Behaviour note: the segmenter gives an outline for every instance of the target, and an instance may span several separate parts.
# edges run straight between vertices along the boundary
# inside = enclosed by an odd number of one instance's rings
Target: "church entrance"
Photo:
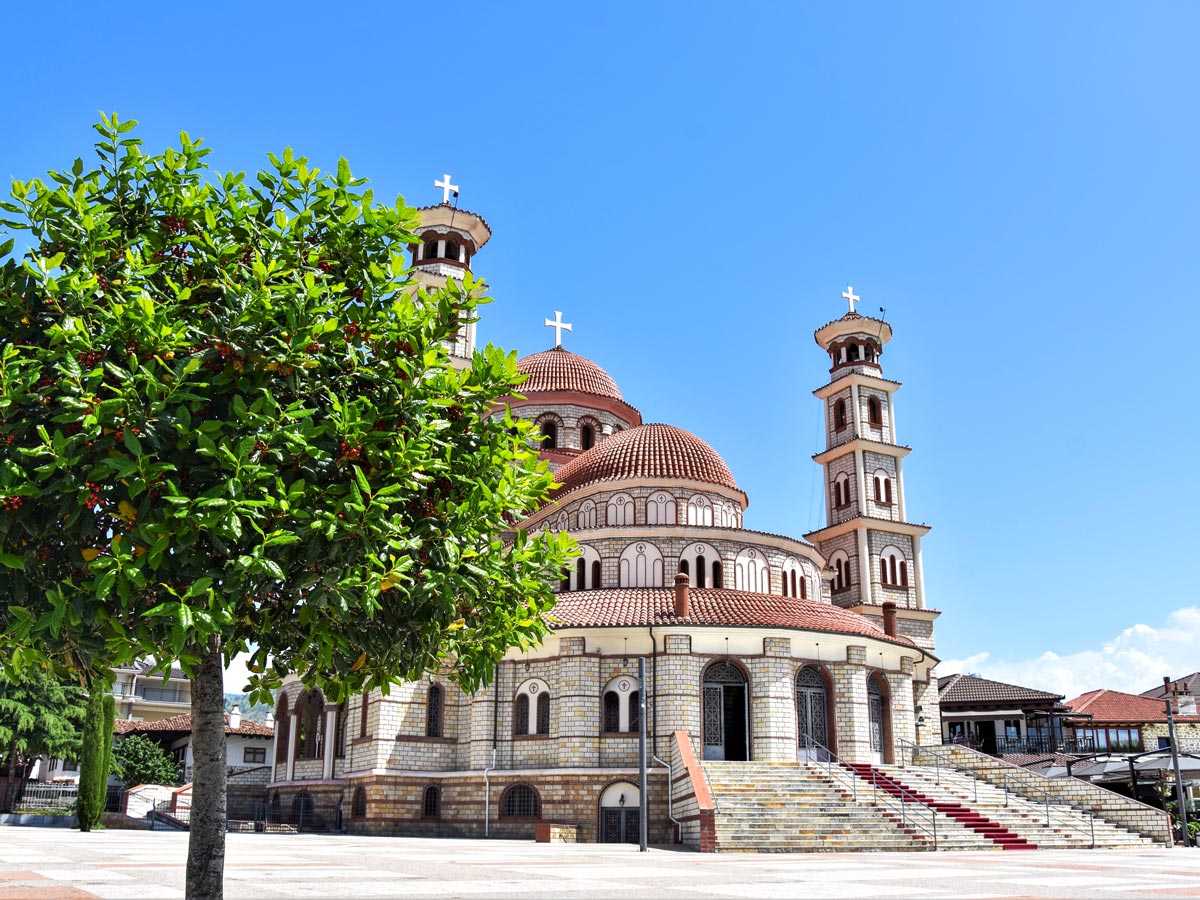
[[[890,762],[890,728],[888,700],[875,676],[869,676],[868,681],[868,707],[872,764],[884,764]]]
[[[744,761],[749,759],[749,747],[748,684],[740,668],[727,660],[711,664],[705,671],[703,678],[703,759],[708,760]]]
[[[600,841],[608,843],[640,843],[640,794],[638,788],[631,783],[622,782],[608,786],[601,797],[600,822]]]
[[[796,678],[796,706],[799,760],[804,761],[826,761],[829,756],[830,744],[827,713],[828,707],[825,685],[818,671],[809,666],[798,671]]]

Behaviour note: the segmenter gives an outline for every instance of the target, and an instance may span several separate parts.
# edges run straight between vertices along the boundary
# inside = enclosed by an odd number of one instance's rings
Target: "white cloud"
[[[1164,674],[1176,678],[1200,670],[1200,607],[1192,606],[1173,611],[1159,628],[1136,623],[1099,647],[1061,656],[1049,650],[1034,658],[1019,660],[994,659],[989,652],[980,652],[959,660],[944,660],[937,669],[939,675],[967,672],[995,680],[1063,694],[1068,700],[1088,691],[1104,687],[1136,694],[1159,685]]]

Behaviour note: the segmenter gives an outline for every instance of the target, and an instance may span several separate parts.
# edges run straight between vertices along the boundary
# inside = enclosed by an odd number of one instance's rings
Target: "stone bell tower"
[[[895,604],[899,633],[909,636],[921,646],[933,649],[932,623],[938,612],[926,610],[920,539],[931,529],[908,521],[902,465],[911,448],[897,443],[894,395],[902,384],[883,377],[880,360],[893,331],[888,322],[858,313],[853,307],[859,299],[850,287],[841,296],[849,302],[849,312],[815,331],[816,343],[830,356],[830,381],[813,392],[825,405],[826,449],[812,458],[824,468],[827,525],[805,536],[816,545],[833,570],[832,603],[869,616],[883,617],[886,604]]]
[[[418,208],[420,223],[416,231],[420,241],[412,249],[412,263],[416,270],[416,278],[423,288],[443,287],[448,276],[461,282],[465,271],[469,271],[474,254],[485,245],[491,236],[490,227],[479,214],[457,208],[458,186],[451,184],[449,174],[433,184],[443,192],[443,202],[435,206]],[[468,366],[475,348],[476,323],[472,322],[462,326],[453,345],[449,347],[452,361],[459,369]]]

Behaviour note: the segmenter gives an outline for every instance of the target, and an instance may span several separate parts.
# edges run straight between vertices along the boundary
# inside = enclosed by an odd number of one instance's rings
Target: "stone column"
[[[658,730],[660,751],[667,746],[673,731],[682,730],[689,734],[698,756],[702,755],[701,713],[701,696],[700,676],[704,661],[692,655],[690,634],[668,634],[663,637],[664,656],[660,658],[658,678]]]
[[[846,663],[836,663],[829,666],[834,684],[833,708],[837,733],[837,755],[848,762],[871,762],[871,751],[867,692],[866,647],[859,645],[849,645],[847,649]]]
[[[925,600],[923,578],[923,564],[919,536],[914,535],[912,538],[914,558],[914,565],[916,608],[921,609],[925,609]]]
[[[900,672],[885,672],[890,692],[891,727],[893,746],[893,758],[898,764],[902,757],[902,749],[906,755],[912,749],[902,742],[916,743],[916,732],[912,685],[914,666],[913,657],[902,656],[900,660]]]
[[[557,684],[553,686],[557,722],[552,724],[552,730],[557,733],[556,748],[558,766],[594,765],[599,757],[600,709],[599,657],[586,655],[586,638],[573,637],[560,640]]]
[[[860,602],[869,605],[873,602],[872,578],[874,577],[874,568],[870,559],[869,545],[866,528],[861,527],[857,529],[859,565],[860,591]]]
[[[298,735],[298,717],[294,709],[289,709],[288,713],[289,719],[289,732],[287,752],[286,773],[286,781],[294,781],[296,749]]]
[[[791,638],[764,638],[763,656],[746,660],[751,672],[751,739],[752,760],[765,762],[791,762],[797,759],[796,709],[792,682],[793,664],[791,653]]]
[[[324,729],[324,736],[322,778],[329,781],[333,776],[334,761],[336,752],[337,705],[328,703],[324,707],[325,722]]]

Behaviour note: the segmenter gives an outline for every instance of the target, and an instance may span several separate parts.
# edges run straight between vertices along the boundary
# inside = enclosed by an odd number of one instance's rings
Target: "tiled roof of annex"
[[[192,733],[191,713],[185,713],[155,721],[147,721],[119,719],[114,722],[114,732],[119,735],[152,732],[161,732]],[[259,723],[252,722],[243,718],[237,730],[229,727],[229,714],[225,714],[225,734],[230,735],[274,737],[274,729]]]
[[[635,627],[675,625],[784,628],[863,636],[907,646],[914,646],[910,638],[888,636],[868,618],[826,603],[736,590],[691,588],[689,592],[690,615],[684,618],[676,617],[674,609],[674,588],[603,589],[560,593],[550,614],[555,629],[597,627]]]
[[[710,483],[740,491],[728,465],[710,445],[689,432],[672,425],[652,423],[628,429],[613,435],[558,469],[554,477],[563,485],[554,494],[559,497],[584,486],[600,482],[640,478],[653,479],[679,479]]]
[[[1167,719],[1163,700],[1106,689],[1089,691],[1065,703],[1074,713],[1091,715],[1093,724],[1114,723],[1124,724],[1165,723]],[[1176,722],[1189,722],[1200,723],[1200,715],[1175,715]]]
[[[1194,672],[1180,679],[1172,680],[1172,689],[1183,693],[1194,694],[1200,694],[1200,672]],[[1161,701],[1166,691],[1164,685],[1159,685],[1149,690],[1141,692],[1140,696],[1144,697],[1157,698]]]
[[[563,391],[573,391],[624,401],[615,380],[600,366],[588,359],[559,347],[518,359],[517,370],[530,376],[515,389],[522,395]]]
[[[1051,702],[1063,700],[1062,695],[990,680],[967,674],[956,674],[938,677],[939,700],[940,704],[953,703],[972,704],[976,703]]]

